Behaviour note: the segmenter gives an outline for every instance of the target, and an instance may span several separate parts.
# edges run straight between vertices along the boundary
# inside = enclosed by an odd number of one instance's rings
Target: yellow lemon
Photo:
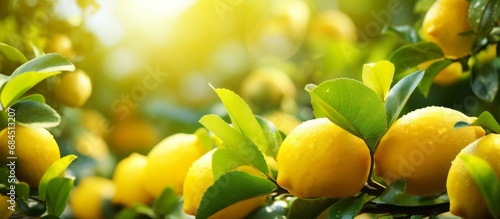
[[[60,153],[58,145],[50,132],[43,128],[30,127],[17,124],[15,130],[9,130],[6,128],[0,132],[0,163],[6,164],[12,161],[7,159],[7,157],[18,157],[15,161],[16,165],[16,176],[18,180],[28,183],[32,188],[38,188],[40,180],[51,164],[60,158]],[[9,142],[11,136],[15,136],[15,150],[10,150],[8,146],[13,146]]]
[[[83,219],[99,219],[104,218],[102,206],[104,200],[111,198],[114,193],[114,185],[112,181],[106,178],[93,176],[82,179],[79,184],[75,187],[73,189],[70,196],[69,202],[74,218]]]
[[[143,155],[137,153],[133,153],[127,157],[119,162],[116,167],[113,176],[113,181],[115,184],[115,193],[111,200],[115,203],[124,205],[128,207],[131,207],[138,203],[149,204],[153,199],[146,191],[142,184],[142,179],[140,178],[146,166],[147,161],[147,157]]]
[[[452,161],[462,148],[484,135],[485,131],[479,127],[469,127],[454,129],[454,124],[460,121],[471,122],[476,119],[469,117],[458,111],[443,107],[433,107],[420,108],[405,115],[392,124],[386,133],[381,139],[375,153],[375,170],[377,175],[383,178],[389,184],[394,181],[401,178],[407,181],[407,186],[406,193],[411,195],[424,196],[435,195],[446,191],[446,177]]]
[[[456,82],[461,77],[462,73],[462,67],[460,63],[459,62],[455,62],[449,65],[436,75],[436,76],[433,81],[435,83],[439,85],[446,86],[450,85]],[[431,60],[420,64],[419,68],[426,70],[435,60]]]
[[[281,131],[286,135],[287,135],[296,127],[301,124],[301,121],[293,115],[284,112],[274,111],[276,112],[269,113],[263,116],[264,118],[276,126],[277,129]]]
[[[212,168],[212,157],[213,153],[216,149],[210,151],[194,162],[187,175],[184,186],[184,199],[183,208],[184,212],[190,215],[195,215],[200,205],[203,196],[205,192],[214,182]],[[210,217],[210,219],[242,218],[243,218],[257,208],[265,204],[266,196],[261,196],[238,202],[230,206],[223,209]],[[244,166],[237,169],[254,174],[258,174],[258,171],[248,166]]]
[[[109,134],[108,137],[111,149],[119,154],[128,154],[133,152],[137,152],[146,153],[152,148],[160,141],[160,137],[157,130],[152,123],[146,120],[138,118],[128,118],[124,120],[117,120],[114,125],[114,127]]]
[[[72,43],[71,39],[66,35],[64,34],[59,33],[55,34],[48,40],[46,50],[47,53],[57,53],[61,55],[70,60],[74,58],[75,54]]]
[[[90,79],[86,73],[83,70],[79,69],[73,72],[63,73],[60,79],[56,85],[54,90],[56,98],[62,103],[70,107],[79,107],[83,105],[87,100],[90,96],[92,92],[92,84]]]
[[[184,180],[189,169],[193,162],[203,155],[205,151],[196,135],[191,134],[177,133],[166,138],[156,145],[149,153],[147,157],[148,161],[142,175],[143,183],[148,193],[155,198],[160,196],[163,191],[166,187],[172,187],[173,189],[178,195],[182,193]]]
[[[8,208],[12,207],[11,206],[9,202],[7,201],[11,199],[8,196],[0,195],[0,219],[6,219],[10,217],[10,215],[12,215],[14,211]],[[15,206],[14,207],[15,209]]]
[[[326,10],[317,14],[317,16],[312,20],[311,25],[309,30],[309,34],[313,37],[321,37],[331,39],[339,39],[351,43],[355,43],[357,39],[357,32],[355,24],[349,16],[341,11],[335,10]]]
[[[278,169],[278,176],[277,181],[279,185],[287,189],[292,194],[298,197],[304,197],[308,198],[319,197],[345,197],[354,195],[360,191],[367,180],[370,169],[370,152],[368,147],[363,140],[351,134],[325,118],[320,118],[307,121],[298,126],[286,137],[281,146],[277,155]]]
[[[455,215],[464,218],[493,218],[489,212],[486,203],[475,182],[464,163],[458,156],[452,163],[447,180],[447,189],[450,202],[450,212]],[[483,159],[491,166],[497,177],[500,181],[500,163],[497,161],[500,156],[500,135],[496,134],[490,134],[482,138],[473,142],[463,149],[460,153],[461,154],[475,155]]]
[[[427,41],[435,43],[440,46],[446,57],[454,59],[469,55],[474,38],[472,35],[464,35],[465,32],[471,31],[471,27],[468,21],[468,11],[470,3],[465,0],[437,0],[428,11],[424,19],[422,28],[424,37]]]

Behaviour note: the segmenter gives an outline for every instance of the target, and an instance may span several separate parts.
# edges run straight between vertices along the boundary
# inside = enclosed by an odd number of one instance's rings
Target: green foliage
[[[406,189],[406,181],[402,179],[399,179],[390,184],[386,189],[380,196],[380,200],[386,203],[391,203],[398,199],[399,196],[404,195],[404,193]]]
[[[422,79],[424,74],[423,71],[418,71],[406,76],[395,84],[389,91],[385,105],[385,109],[387,114],[387,122],[388,128],[398,118],[401,112],[414,90],[415,90]]]
[[[74,179],[67,178],[61,177],[55,177],[50,180],[47,185],[46,193],[47,212],[48,214],[58,216],[62,214],[65,208],[69,198],[71,189],[73,187]]]
[[[23,63],[27,62],[27,60],[25,56],[18,50],[16,48],[6,44],[2,43],[0,43],[0,53],[2,53],[9,61]]]
[[[152,208],[156,215],[160,215],[164,216],[167,215],[172,212],[175,208],[178,202],[178,199],[176,195],[174,190],[170,187],[167,187],[162,193],[154,202],[152,206]]]
[[[46,128],[53,127],[59,125],[61,119],[58,113],[54,109],[43,103],[38,102],[33,100],[22,100],[15,103],[11,108],[15,110],[16,114],[16,121],[20,124]],[[32,115],[37,115],[36,117]]]
[[[75,155],[68,155],[54,162],[44,174],[39,184],[39,195],[42,200],[46,200],[47,196],[47,190],[52,189],[54,188],[50,188],[49,184],[53,179],[61,177],[65,172],[65,171],[72,161],[73,161],[78,157]]]
[[[282,136],[279,130],[270,122],[259,116],[255,116],[264,133],[266,140],[267,144],[267,148],[265,154],[274,158],[275,158],[278,152],[278,150],[282,142]]]
[[[425,73],[418,87],[419,87],[419,91],[426,97],[427,97],[434,79],[440,72],[448,66],[453,63],[451,60],[441,60],[433,63],[425,70]]]
[[[444,54],[439,46],[433,43],[429,42],[420,42],[422,43],[411,44],[405,45],[393,52],[389,58],[389,61],[393,63],[395,67],[395,74],[397,75],[402,73],[409,69],[414,67],[423,62],[436,59],[443,58]]]
[[[496,120],[490,112],[486,111],[484,111],[484,112],[480,114],[478,118],[472,123],[468,123],[464,121],[460,121],[455,124],[455,128],[458,128],[468,126],[480,126],[484,129],[485,129],[487,133],[493,132],[496,133],[500,133],[500,126]]]
[[[344,198],[340,200],[331,206],[328,210],[328,218],[331,219],[347,219],[354,218],[360,211],[366,202],[368,202],[372,197],[371,198],[368,194],[364,194],[360,197],[354,196]]]
[[[307,199],[297,198],[292,201],[289,212],[287,218],[292,219],[313,218],[317,218],[321,213],[327,209],[339,199],[326,198],[314,199]]]
[[[472,76],[471,79],[471,87],[476,96],[482,100],[490,103],[493,102],[498,92],[499,86],[499,77],[498,75],[500,71],[500,57],[493,60],[495,61],[485,63],[480,65],[479,62],[475,62],[471,69]]]
[[[384,103],[391,85],[393,79],[394,71],[394,66],[391,62],[384,60],[374,63],[370,63],[363,65],[362,77],[363,83],[377,93],[377,94]]]
[[[481,38],[485,37],[490,33],[492,29],[500,18],[498,11],[500,11],[500,1],[496,0],[472,0],[470,6],[468,16],[468,20],[472,27],[473,31],[477,33],[480,39]]]

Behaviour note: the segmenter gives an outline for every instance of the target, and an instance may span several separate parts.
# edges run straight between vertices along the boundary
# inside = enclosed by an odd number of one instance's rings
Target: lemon
[[[428,11],[424,19],[422,28],[423,32],[423,36],[427,41],[435,43],[440,46],[446,57],[453,59],[459,58],[469,54],[474,40],[474,37],[470,35],[464,35],[465,32],[471,31],[471,27],[468,21],[468,12],[470,3],[465,0],[437,0]]]
[[[190,215],[195,215],[200,205],[203,196],[205,192],[214,182],[212,168],[212,158],[213,152],[217,149],[214,149],[195,161],[187,174],[184,186],[184,199],[183,208],[184,212]],[[265,204],[266,196],[261,196],[238,202],[230,206],[223,209],[210,217],[210,219],[242,218],[243,218],[257,208]],[[239,167],[239,170],[255,174],[259,172],[248,166]]]
[[[304,122],[298,126],[286,137],[281,146],[277,155],[278,169],[278,176],[277,181],[280,186],[287,189],[292,194],[298,197],[312,198],[315,197],[345,197],[354,195],[361,190],[368,178],[371,163],[370,152],[368,147],[363,140],[351,134],[325,118],[319,118]]]
[[[75,142],[76,150],[80,153],[93,158],[97,160],[105,158],[109,153],[109,149],[107,144],[104,139],[100,136],[92,132],[87,131],[83,131],[77,136],[76,137]]]
[[[433,81],[435,83],[442,86],[447,86],[452,84],[459,80],[462,74],[462,65],[458,62],[453,62],[453,63],[449,65],[437,74]],[[434,62],[437,60],[432,60],[420,64],[419,67],[420,68],[425,70],[426,69]]]
[[[182,194],[184,180],[189,169],[193,162],[203,155],[205,151],[196,135],[191,134],[177,133],[166,138],[156,145],[149,153],[147,157],[147,163],[142,175],[143,184],[149,194],[155,198],[159,197],[165,188],[170,187],[175,191],[177,195]]]
[[[288,113],[276,111],[274,112],[268,113],[263,116],[264,118],[276,126],[277,129],[281,131],[286,135],[287,135],[296,127],[301,124],[301,121],[293,115]]]
[[[82,109],[81,113],[81,117],[80,121],[83,127],[88,131],[92,133],[101,137],[103,137],[109,134],[111,125],[110,123],[103,114],[96,110],[90,109]]]
[[[316,15],[316,17],[312,20],[311,25],[309,31],[309,35],[314,38],[319,37],[330,39],[339,39],[351,43],[355,43],[357,39],[357,32],[355,24],[349,16],[341,11],[335,10],[325,10]]]
[[[137,176],[141,176],[146,166],[147,160],[146,156],[137,153],[133,153],[124,159],[119,162],[116,167],[113,176],[113,181],[115,185],[115,193],[111,200],[114,203],[121,204],[131,208],[135,204],[140,203],[149,204],[153,199],[146,191],[142,184],[142,179]]]
[[[389,184],[394,181],[401,178],[407,181],[407,185],[406,194],[421,196],[435,195],[446,191],[446,177],[452,161],[462,148],[480,137],[484,136],[485,132],[481,127],[469,127],[454,129],[454,125],[459,121],[472,122],[476,119],[469,117],[458,111],[443,107],[433,107],[420,108],[405,115],[392,124],[386,133],[381,139],[375,153],[375,171],[377,175],[383,178]]]
[[[452,163],[447,180],[447,189],[450,202],[450,212],[455,215],[464,218],[493,218],[489,212],[486,203],[475,182],[464,163],[458,156]],[[475,155],[485,160],[491,166],[497,177],[500,181],[500,163],[497,161],[500,156],[500,135],[496,134],[490,134],[482,138],[473,142],[463,149],[460,153],[461,154]]]
[[[0,163],[6,164],[12,161],[7,159],[7,157],[18,157],[15,161],[16,165],[16,176],[18,180],[28,183],[32,188],[38,188],[40,180],[51,164],[60,158],[60,153],[58,145],[50,132],[43,128],[25,126],[17,124],[15,130],[15,134],[14,134],[6,128],[0,132]],[[8,141],[10,136],[15,136],[15,149],[13,150],[14,154],[10,153]]]
[[[78,185],[72,189],[69,202],[74,218],[83,219],[97,219],[104,218],[102,206],[104,200],[111,198],[114,193],[114,185],[112,181],[106,178],[94,176],[82,179]]]
[[[480,51],[477,55],[477,60],[478,60],[480,64],[484,64],[488,62],[491,62],[497,56],[496,51],[497,44],[491,44],[487,46],[485,50]]]
[[[10,215],[12,215],[14,211],[10,210],[9,207],[11,207],[11,206],[8,201],[10,199],[8,196],[0,195],[0,219],[6,219],[10,217]]]
[[[46,52],[49,53],[57,53],[61,55],[70,60],[74,59],[75,53],[73,49],[73,45],[71,39],[65,34],[57,33],[50,37],[50,38],[47,43]]]
[[[87,100],[90,96],[92,92],[92,84],[90,79],[86,73],[83,70],[79,69],[73,72],[64,73],[56,85],[54,90],[56,99],[62,103],[70,107],[79,107],[83,105]]]
[[[137,152],[146,153],[158,143],[160,139],[158,132],[154,126],[151,122],[143,119],[137,118],[129,118],[122,120],[118,120],[115,122],[114,127],[111,131],[108,136],[108,140],[110,144],[111,149],[119,154],[123,154],[127,155],[133,152]]]

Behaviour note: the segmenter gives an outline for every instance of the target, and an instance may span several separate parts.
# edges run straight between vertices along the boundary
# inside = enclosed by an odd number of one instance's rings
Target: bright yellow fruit
[[[428,11],[424,19],[422,28],[424,37],[427,41],[435,43],[441,47],[446,57],[454,59],[469,55],[474,38],[472,35],[461,35],[466,32],[471,31],[471,27],[468,21],[468,11],[470,3],[465,0],[437,0]]]
[[[309,30],[309,34],[313,37],[320,37],[332,39],[339,39],[351,43],[355,43],[357,39],[357,32],[355,24],[349,16],[341,11],[335,10],[327,10],[321,12],[312,20],[311,25]]]
[[[81,113],[81,117],[80,121],[83,127],[88,131],[92,133],[101,137],[103,137],[110,133],[111,122],[107,120],[105,116],[103,114],[96,110],[90,109],[82,109]]]
[[[61,102],[66,105],[70,107],[79,107],[83,105],[87,100],[90,96],[92,92],[92,84],[90,79],[86,73],[83,70],[79,69],[73,72],[64,73],[56,85],[54,90],[56,98]]]
[[[109,199],[113,196],[114,192],[114,185],[112,181],[106,178],[93,176],[82,179],[78,185],[73,188],[69,201],[70,206],[73,214],[77,219],[99,219],[104,218],[102,206],[104,200]]]
[[[485,131],[479,127],[469,127],[454,129],[454,124],[460,121],[473,122],[476,118],[469,117],[458,111],[449,108],[432,106],[413,111],[405,115],[392,124],[386,133],[381,139],[375,153],[375,170],[377,175],[383,178],[389,184],[396,180],[401,178],[406,180],[407,184],[407,188],[406,193],[411,195],[424,196],[435,195],[446,191],[446,177],[452,161],[462,148],[484,135]]]
[[[9,199],[9,197],[8,196],[0,195],[0,219],[6,219],[10,217],[10,215],[12,215],[14,211],[10,210],[9,207],[11,206],[8,201]]]
[[[189,169],[193,162],[203,155],[205,151],[196,135],[192,134],[187,134],[179,133],[170,136],[164,139],[153,148],[148,155],[148,160],[142,176],[144,186],[149,194],[155,198],[159,197],[166,187],[172,187],[176,194],[178,195],[182,193],[184,180]]]
[[[138,203],[149,204],[153,199],[146,191],[146,190],[143,186],[141,177],[143,173],[147,163],[147,157],[143,155],[137,153],[133,153],[126,158],[120,161],[117,165],[112,179],[115,184],[115,193],[111,200],[113,203],[120,204],[124,205],[128,207],[132,207]]]
[[[17,124],[15,130],[15,147],[14,154],[10,154],[8,141],[10,140],[9,137],[8,128],[6,128],[0,132],[0,163],[5,164],[11,161],[6,158],[12,156],[17,157],[16,162],[16,176],[18,180],[28,183],[33,188],[38,188],[40,180],[51,164],[60,158],[60,152],[57,143],[50,132],[43,128],[30,127]]]
[[[190,215],[196,215],[204,193],[214,182],[212,168],[212,157],[213,153],[216,149],[210,151],[194,162],[187,175],[184,185],[184,199],[183,208],[184,212]],[[266,196],[261,196],[242,201],[223,209],[210,217],[208,218],[210,219],[243,218],[257,208],[265,204]],[[254,174],[258,174],[258,171],[248,166],[237,168],[240,170]]]
[[[137,118],[128,118],[124,120],[116,120],[114,127],[109,134],[108,137],[111,149],[119,154],[128,154],[134,152],[138,152],[147,153],[152,148],[161,140],[157,130],[152,123],[146,120]]]
[[[454,83],[458,80],[459,80],[462,74],[462,65],[458,62],[453,62],[453,63],[449,65],[436,75],[436,76],[433,81],[435,83],[439,85],[446,86],[450,85]],[[432,63],[436,61],[437,60],[432,60],[419,64],[419,68],[424,70],[428,68]]]
[[[264,118],[276,126],[277,129],[281,131],[286,135],[287,135],[296,127],[301,124],[301,121],[293,115],[283,112],[276,111],[276,112],[269,113],[263,116]]]
[[[466,219],[469,218],[493,218],[489,212],[486,204],[475,182],[464,163],[458,156],[452,163],[447,180],[447,190],[450,202],[450,212],[455,215]],[[463,149],[460,153],[461,154],[475,155],[483,159],[491,166],[497,177],[500,181],[500,162],[497,161],[500,156],[500,135],[496,134],[490,134],[482,138],[473,142]]]
[[[491,44],[487,46],[485,50],[480,51],[476,56],[478,61],[482,64],[489,62],[491,62],[497,56],[496,51],[496,44]]]
[[[287,189],[292,194],[298,197],[304,197],[308,198],[319,197],[345,197],[354,195],[361,190],[368,178],[370,167],[370,152],[368,147],[363,140],[351,134],[330,121],[326,118],[320,118],[307,121],[298,126],[286,137],[281,146],[277,155],[278,169],[278,176],[277,181],[279,185]]]
[[[61,55],[70,60],[74,58],[75,54],[71,40],[67,35],[58,33],[59,34],[55,34],[48,40],[46,49],[46,53],[57,53]]]

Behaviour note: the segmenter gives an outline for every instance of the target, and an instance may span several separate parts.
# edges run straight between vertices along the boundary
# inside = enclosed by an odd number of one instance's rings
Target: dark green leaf
[[[487,205],[490,212],[496,219],[500,219],[500,209],[497,207],[500,206],[500,183],[494,171],[491,167],[486,161],[481,158],[474,155],[460,154],[457,157],[463,160],[469,172],[472,176],[482,195]]]
[[[10,77],[11,80],[23,73],[28,72],[42,72],[46,73],[51,72],[70,71],[74,71],[75,67],[72,63],[62,56],[58,54],[47,54],[35,58],[25,63],[16,69]]]
[[[471,81],[471,87],[476,96],[480,99],[490,103],[494,100],[498,91],[499,85],[499,81],[497,69],[500,69],[500,58],[495,58],[494,62],[488,62],[482,65],[477,62],[474,65],[471,70],[472,74]]]
[[[421,42],[423,43],[412,44],[406,45],[401,47],[392,53],[389,59],[395,66],[395,75],[397,75],[426,61],[432,60],[445,57],[439,46],[433,43],[429,42]]]
[[[252,141],[230,126],[226,122],[216,115],[205,115],[200,119],[200,123],[217,136],[223,141],[226,147],[232,149],[235,153],[239,155],[239,158],[244,159],[246,163],[252,166],[259,170],[263,173],[267,175],[268,173],[268,168],[266,162],[262,153]]]
[[[285,219],[287,218],[288,208],[288,203],[282,200],[276,200],[278,201],[274,201],[269,205],[263,206],[257,209],[245,218],[248,219]]]
[[[43,95],[39,94],[33,94],[26,96],[19,99],[17,102],[28,100],[34,101],[37,102],[44,104],[45,104],[45,99]]]
[[[16,122],[27,125],[46,128],[53,127],[59,125],[61,118],[57,112],[48,105],[38,102],[31,100],[25,100],[14,103],[11,108],[15,110],[16,114]]]
[[[414,27],[407,25],[398,26],[394,26],[390,25],[392,26],[387,26],[383,31],[383,33],[393,33],[405,42],[407,43],[411,43],[411,44],[419,42],[421,40],[417,32]]]
[[[496,133],[500,133],[500,126],[499,124],[490,112],[486,111],[484,111],[484,112],[480,114],[478,118],[474,122],[470,124],[466,122],[462,121],[460,121],[455,124],[455,128],[459,128],[467,126],[480,126],[486,130],[490,130]]]
[[[9,45],[2,43],[0,43],[0,51],[9,61],[23,63],[27,62],[27,60],[25,56],[17,49]]]
[[[28,184],[24,182],[18,182],[15,186],[16,195],[18,198],[22,198],[27,199],[29,197],[30,193],[30,188]]]
[[[71,154],[61,158],[53,163],[51,165],[44,174],[39,184],[39,195],[41,199],[42,200],[46,200],[47,188],[48,184],[52,179],[60,177],[64,174],[66,169],[72,161],[76,159],[77,157],[78,156],[74,155]]]
[[[276,157],[277,153],[282,141],[282,137],[280,131],[270,122],[259,116],[256,116],[257,120],[259,123],[263,131],[266,138],[267,146],[266,155],[270,156],[274,158]]]
[[[366,194],[362,195],[364,196],[358,198],[353,196],[345,198],[339,201],[334,204],[329,208],[328,213],[329,219],[351,219],[355,217],[357,215],[364,205],[364,204],[370,200],[370,196]]]
[[[440,60],[442,61],[437,61],[431,64],[425,71],[424,77],[422,79],[418,87],[419,87],[419,91],[426,97],[427,97],[434,79],[440,72],[448,66],[454,62],[450,60]]]
[[[291,219],[315,218],[316,218],[339,199],[330,199],[332,198],[324,199],[304,199],[298,198],[293,201],[290,207],[288,218]]]
[[[389,127],[399,116],[406,103],[413,92],[417,87],[423,77],[424,73],[423,71],[418,71],[406,76],[395,84],[390,90],[387,97],[385,105],[385,109],[387,114],[387,123]]]
[[[114,218],[115,219],[137,219],[140,214],[135,211],[134,209],[129,208],[125,208],[119,212]]]
[[[46,199],[48,214],[60,216],[64,210],[68,201],[71,189],[73,186],[74,179],[72,179],[61,177],[57,177],[50,180],[46,188]]]
[[[472,28],[479,36],[481,38],[488,35],[493,27],[496,25],[498,17],[499,1],[497,0],[472,0],[469,8],[468,15],[468,20]]]
[[[26,72],[14,78],[11,78],[5,85],[1,91],[0,96],[0,100],[4,109],[10,106],[30,89],[43,80],[54,75],[59,74],[59,72]]]
[[[45,203],[39,201],[28,199],[23,198],[19,198],[17,199],[16,200],[16,207],[22,211],[26,216],[37,217],[38,217],[45,213],[47,209]]]
[[[256,176],[240,171],[234,171],[226,174],[217,179],[212,186],[210,186],[204,194],[197,212],[196,214],[196,218],[201,219],[205,219],[219,211],[235,203],[248,199],[269,194],[277,189],[277,186],[272,182],[264,178]]]
[[[248,165],[248,161],[241,156],[233,150],[227,147],[222,146],[218,148],[214,151],[212,160],[212,164],[213,178],[216,179],[228,172],[231,171],[240,166]]]
[[[167,187],[162,193],[155,201],[153,204],[152,208],[154,212],[158,215],[164,216],[167,215],[174,210],[177,204],[177,200],[178,200],[174,190],[170,187]]]
[[[380,136],[387,130],[387,119],[384,104],[375,92],[360,82],[351,79],[343,78],[337,79],[326,81],[315,87],[308,85],[307,88],[311,96],[311,102],[314,110],[314,114],[317,118],[326,117],[336,124],[354,135],[364,139],[373,150]]]
[[[380,197],[380,198],[383,202],[390,203],[391,203],[396,200],[399,196],[403,195],[406,189],[406,181],[403,179],[398,179],[389,185]]]

